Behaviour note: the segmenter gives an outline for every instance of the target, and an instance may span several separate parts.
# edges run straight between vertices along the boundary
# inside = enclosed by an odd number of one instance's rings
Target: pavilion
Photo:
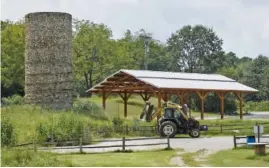
[[[100,83],[85,92],[92,93],[102,93],[103,108],[107,107],[106,106],[106,99],[110,93],[115,93],[119,94],[122,98],[124,102],[124,116],[127,117],[127,102],[129,98],[132,94],[140,94],[144,101],[148,101],[152,95],[158,97],[158,107],[161,107],[161,100],[168,101],[169,95],[178,95],[181,105],[186,103],[188,96],[192,93],[196,93],[200,97],[201,103],[201,119],[204,119],[204,106],[205,100],[209,92],[214,92],[219,97],[221,104],[221,120],[224,116],[224,98],[225,94],[229,93],[234,93],[238,99],[240,104],[240,119],[244,118],[243,117],[242,107],[243,101],[243,94],[256,92],[259,91],[255,89],[242,84],[234,80],[218,74],[205,74],[193,73],[171,72],[158,71],[142,70],[128,70],[122,69],[108,77]]]

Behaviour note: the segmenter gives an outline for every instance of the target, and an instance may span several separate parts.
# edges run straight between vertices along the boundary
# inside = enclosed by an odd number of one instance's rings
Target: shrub
[[[123,121],[124,123],[123,119],[122,119],[119,117],[113,117],[112,122],[113,122],[113,126],[116,127],[122,127],[123,125]]]
[[[55,140],[62,141],[68,140],[79,139],[81,135],[82,137],[83,131],[83,122],[77,117],[73,114],[64,113],[66,114],[64,114],[59,115],[59,116],[52,119],[51,122],[41,122],[37,127],[37,133],[39,141],[43,141],[47,139],[46,138],[53,136],[54,136]]]
[[[97,128],[95,131],[95,132],[97,135],[97,136],[105,138],[108,138],[113,136],[114,132],[113,126],[109,123],[105,124],[100,126],[102,127]]]
[[[19,95],[13,95],[13,96],[2,98],[2,101],[4,106],[7,105],[5,106],[14,105],[20,105],[24,103],[24,97],[23,97]]]
[[[78,100],[78,101],[74,103],[73,110],[74,112],[87,115],[87,116],[98,119],[102,119],[107,120],[107,118],[103,111],[99,108],[99,106],[92,102],[87,100],[80,100],[82,99]]]
[[[1,126],[1,145],[4,146],[11,146],[15,144],[15,137],[14,128],[12,124],[9,120],[9,119],[4,117],[3,119],[2,117]]]
[[[265,101],[257,102],[250,101],[246,103],[245,104],[245,110],[250,112],[253,111],[269,111],[269,101]]]

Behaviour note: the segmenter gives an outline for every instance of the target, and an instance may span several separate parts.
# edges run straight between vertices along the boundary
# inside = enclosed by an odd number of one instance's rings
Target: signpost
[[[254,125],[254,133],[256,138],[258,138],[258,144],[260,141],[260,137],[261,135],[264,131],[264,127],[260,125],[256,125],[255,127]]]

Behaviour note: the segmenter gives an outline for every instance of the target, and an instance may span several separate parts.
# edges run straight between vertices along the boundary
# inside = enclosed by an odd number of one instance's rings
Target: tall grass
[[[34,152],[33,150],[23,149],[11,149],[3,148],[1,152],[2,157],[1,160],[1,165],[4,167],[61,167],[67,167],[74,166],[71,161],[65,160],[66,161],[61,161],[56,158],[56,154],[43,152]]]

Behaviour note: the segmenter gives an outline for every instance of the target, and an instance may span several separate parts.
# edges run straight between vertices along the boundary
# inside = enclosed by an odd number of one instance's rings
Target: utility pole
[[[144,39],[144,46],[145,50],[144,63],[144,69],[147,70],[148,70],[147,60],[149,52],[149,43],[151,39],[151,37],[147,35],[140,35],[140,37]]]

